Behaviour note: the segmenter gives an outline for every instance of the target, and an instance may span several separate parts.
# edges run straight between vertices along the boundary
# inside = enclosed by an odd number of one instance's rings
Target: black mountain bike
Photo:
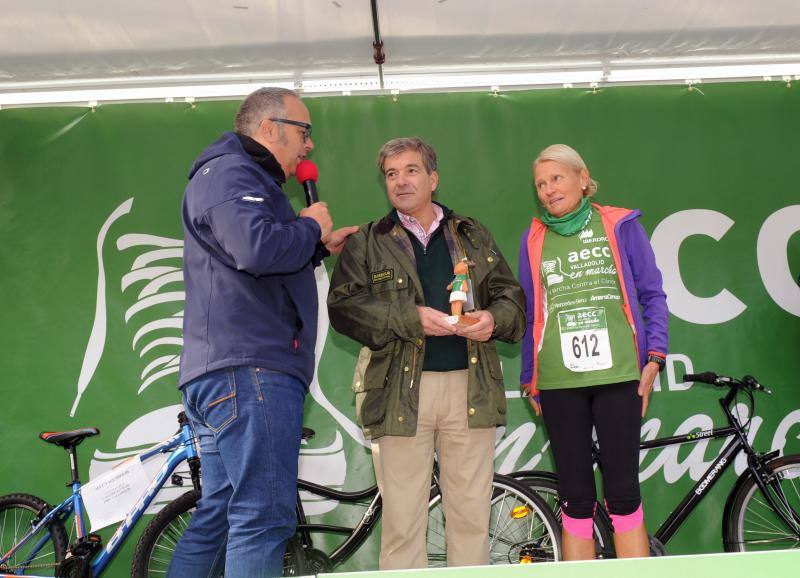
[[[340,491],[300,479],[298,483],[297,515],[298,523],[296,536],[289,542],[284,560],[284,576],[297,576],[328,572],[345,561],[364,544],[381,517],[382,499],[377,486],[354,492]],[[495,475],[492,486],[491,511],[489,532],[491,564],[528,563],[561,559],[560,526],[553,512],[544,500],[518,481],[502,475]],[[178,540],[187,526],[200,495],[200,491],[192,490],[166,506],[154,517],[143,533],[135,553],[133,577],[164,576]],[[361,505],[366,509],[354,527],[349,527],[310,522],[304,511],[300,491],[343,503]],[[429,566],[446,566],[445,521],[437,473],[434,467],[429,503],[428,540]],[[335,547],[323,551],[321,536],[334,534],[343,537]],[[310,439],[315,432],[304,427],[303,439]]]
[[[800,548],[800,455],[779,456],[779,450],[761,454],[753,448],[747,438],[750,419],[743,423],[732,409],[739,393],[748,397],[750,410],[748,416],[754,415],[754,391],[763,391],[772,394],[750,375],[737,379],[707,372],[699,374],[685,374],[683,380],[708,384],[728,389],[727,394],[719,400],[728,423],[725,427],[642,442],[639,449],[645,450],[718,438],[731,438],[717,458],[650,539],[651,554],[662,555],[666,553],[664,545],[670,540],[691,513],[742,451],[747,457],[748,467],[739,477],[729,495],[724,509],[722,531],[724,549],[730,552]],[[549,472],[532,470],[516,472],[509,475],[523,482],[548,502],[560,521],[561,511],[557,476]],[[598,504],[594,521],[594,531],[599,557],[608,558],[615,557],[611,520],[602,505]],[[601,465],[600,450],[595,442],[594,454],[595,462]]]

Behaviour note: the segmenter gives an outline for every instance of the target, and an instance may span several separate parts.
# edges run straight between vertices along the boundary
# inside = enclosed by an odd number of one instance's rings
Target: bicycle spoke
[[[780,532],[756,531],[746,530],[745,533],[752,534],[756,534],[760,536],[771,536],[769,535],[781,536],[781,538],[775,538],[771,539],[773,541],[779,539],[789,539],[790,536],[788,534]],[[757,542],[760,540],[746,540],[749,542]],[[763,540],[769,541],[770,539],[764,538]]]
[[[751,522],[751,528],[744,529],[744,532],[750,534],[776,534],[781,535],[788,536],[787,532],[773,524],[760,524]]]
[[[757,512],[752,510],[748,506],[748,511],[752,511],[752,513],[758,516],[777,530],[780,530],[786,527],[786,522],[782,517],[777,516],[768,520]],[[783,508],[782,514],[789,520],[793,520],[793,516],[788,501],[782,500],[778,500],[779,508]],[[753,502],[754,502],[762,506],[767,513],[779,514],[775,512],[770,505],[757,494],[753,496]],[[797,532],[797,529],[788,528],[796,532]]]
[[[170,529],[166,530],[163,535],[163,540],[169,544],[174,548],[177,544],[178,540],[181,536],[174,532]],[[165,546],[162,546],[159,544],[160,548]]]
[[[793,542],[797,543],[797,540],[791,540],[785,536],[780,538],[765,538],[757,540],[746,540],[745,542],[749,544],[756,544],[777,543]]]
[[[19,519],[21,514],[19,514],[16,510],[14,514],[15,521],[15,525],[14,528],[15,538],[19,537],[20,533],[19,532],[19,527],[20,521]]]
[[[497,527],[495,527],[493,531],[490,531],[490,538],[491,536],[490,545],[490,551],[494,550],[493,549],[494,541],[494,537],[498,535],[497,531]],[[500,511],[498,514],[498,522],[499,524],[499,519],[502,515],[503,512],[502,507]]]
[[[21,574],[27,574],[29,570],[36,575],[53,575],[56,564],[63,556],[63,550],[58,550],[57,547],[63,548],[66,543],[63,527],[54,522],[46,527],[35,528],[41,514],[47,507],[46,503],[37,497],[23,494],[2,496],[0,507],[0,555],[9,554],[3,565]]]
[[[781,529],[774,523],[773,518],[768,518],[753,509],[748,508],[748,512],[750,512],[755,516],[762,521],[761,527],[767,528],[771,528],[777,530]],[[754,521],[750,523],[752,523],[755,525],[759,525]],[[773,510],[769,509],[770,513]]]
[[[161,544],[155,544],[154,547],[154,552],[157,551],[162,551],[168,554],[170,556],[173,551],[174,553],[174,548],[168,547]]]
[[[752,479],[745,485],[735,501],[733,524],[726,536],[726,548],[744,551],[755,550],[795,549],[800,548],[800,493],[797,488],[800,477],[800,456],[786,456],[777,460],[768,479],[764,479],[765,487],[764,492]]]

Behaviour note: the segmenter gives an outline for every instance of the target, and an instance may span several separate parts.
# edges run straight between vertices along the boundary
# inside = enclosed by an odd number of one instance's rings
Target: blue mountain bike
[[[136,547],[132,562],[131,578],[146,578],[165,575],[175,546],[186,528],[200,496],[200,465],[194,433],[185,414],[179,413],[180,430],[172,437],[138,456],[143,462],[160,454],[168,454],[166,461],[104,547],[99,535],[86,533],[84,503],[77,468],[76,448],[84,439],[100,434],[96,427],[40,434],[40,438],[65,449],[70,457],[72,493],[64,502],[54,507],[36,496],[18,493],[0,497],[0,578],[23,575],[30,577],[95,578],[102,574],[170,476],[174,484],[183,486],[184,476],[175,471],[185,460],[188,464],[193,488],[164,507],[147,525]],[[491,563],[509,564],[560,559],[559,525],[545,501],[516,481],[496,474],[492,484],[490,530]],[[377,485],[358,492],[342,492],[298,479],[298,489],[326,498],[354,504],[365,503],[366,507],[360,521],[353,528],[311,523],[306,519],[299,493],[297,501],[298,529],[296,536],[288,543],[284,559],[284,576],[297,576],[328,570],[348,558],[364,543],[380,518],[382,501]],[[437,476],[433,476],[429,507],[428,552],[431,565],[443,565],[447,557],[444,539],[444,515]],[[344,540],[329,554],[315,548],[310,535],[332,534],[345,535]],[[73,517],[71,544],[65,528]],[[315,432],[304,427],[304,439],[312,437]]]
[[[138,456],[143,462],[160,454],[168,454],[166,461],[152,480],[146,490],[119,525],[107,544],[103,544],[99,535],[86,532],[86,517],[77,465],[77,447],[84,439],[100,434],[98,428],[84,428],[67,431],[41,433],[40,438],[44,441],[61,447],[69,453],[71,476],[71,495],[60,504],[53,507],[40,498],[29,494],[17,493],[0,497],[0,578],[22,575],[31,576],[56,576],[66,578],[94,578],[100,576],[117,553],[154,498],[170,479],[182,486],[182,478],[174,472],[180,464],[187,461],[195,491],[200,491],[200,465],[194,433],[185,415],[182,411],[178,417],[180,428],[175,435]],[[66,527],[72,517],[72,537],[68,538]]]

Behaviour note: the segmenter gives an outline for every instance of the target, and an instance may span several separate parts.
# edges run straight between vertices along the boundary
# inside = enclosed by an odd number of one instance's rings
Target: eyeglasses
[[[304,129],[303,134],[304,142],[309,140],[311,136],[312,130],[312,125],[301,121],[292,120],[283,118],[270,118],[271,121],[278,123],[286,124],[300,127],[300,128]]]

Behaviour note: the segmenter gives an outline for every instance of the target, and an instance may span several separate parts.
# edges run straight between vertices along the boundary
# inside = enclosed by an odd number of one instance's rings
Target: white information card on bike
[[[85,508],[91,522],[91,533],[100,529],[123,520],[146,490],[150,482],[140,458],[137,456],[120,464],[111,470],[83,485],[81,491]]]

